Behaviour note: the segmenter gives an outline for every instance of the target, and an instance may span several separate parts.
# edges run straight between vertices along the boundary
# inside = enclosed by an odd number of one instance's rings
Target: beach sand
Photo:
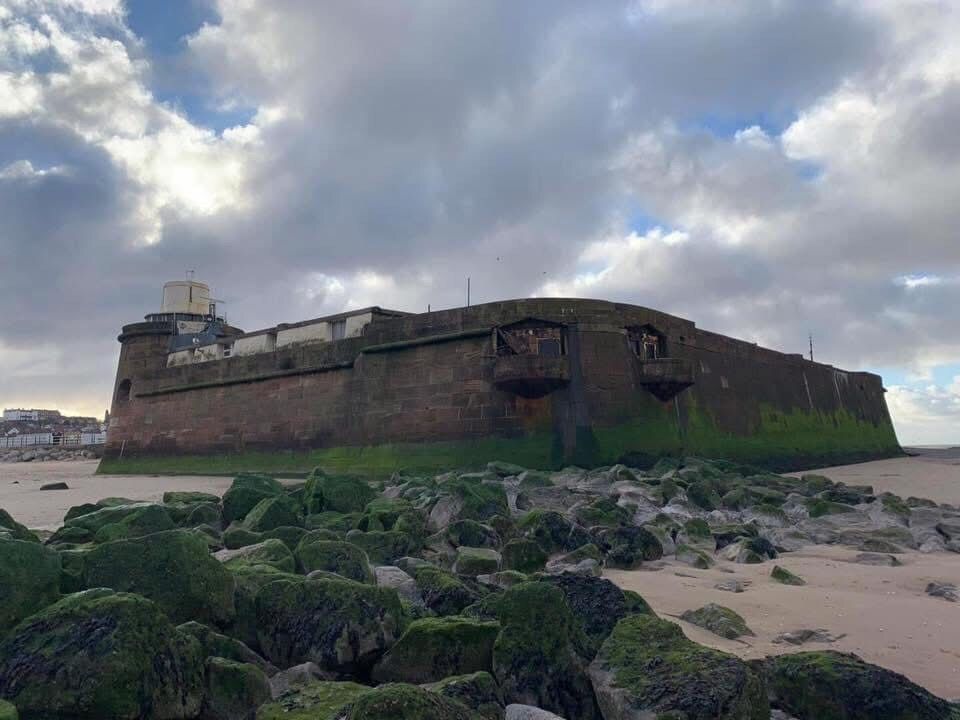
[[[98,460],[80,461],[58,461],[0,464],[0,508],[6,509],[15,519],[31,528],[56,530],[62,523],[62,518],[69,507],[85,503],[92,503],[107,497],[121,497],[137,500],[160,501],[165,491],[192,490],[221,494],[230,486],[231,477],[130,475],[96,475]],[[54,482],[66,482],[70,489],[43,491],[39,489],[41,485]]]
[[[742,642],[726,640],[679,620],[688,636],[697,641],[751,659],[769,654],[827,648],[854,652],[867,660],[902,673],[940,696],[960,698],[960,605],[924,594],[928,581],[960,583],[960,554],[901,554],[902,567],[874,567],[847,562],[857,554],[851,549],[832,546],[811,546],[775,561],[807,580],[806,587],[783,586],[768,579],[774,561],[755,566],[725,563],[710,570],[696,570],[674,562],[660,564],[660,570],[606,571],[605,575],[622,587],[638,591],[660,614],[669,617],[714,601],[741,613],[757,635]],[[159,500],[167,490],[198,490],[221,494],[230,484],[230,478],[189,476],[95,476],[97,461],[0,464],[0,506],[29,527],[55,530],[69,506],[117,495],[137,500]],[[889,490],[905,497],[913,495],[960,506],[960,451],[954,450],[813,471],[850,484],[871,484],[878,491]],[[813,643],[800,647],[771,643],[776,634],[805,628],[826,630],[845,637],[831,644]],[[713,584],[733,577],[752,582],[745,592],[737,594],[716,590]],[[41,483],[67,481],[69,491],[39,491]]]

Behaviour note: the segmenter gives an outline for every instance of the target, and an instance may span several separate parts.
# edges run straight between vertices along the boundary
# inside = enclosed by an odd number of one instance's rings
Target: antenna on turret
[[[195,276],[195,270],[191,269],[189,269],[185,271],[185,278],[188,282],[189,281],[193,280]]]
[[[468,275],[467,282],[467,299],[466,306],[469,307],[470,305],[471,281],[471,280],[469,276]]]
[[[811,332],[808,337],[809,337],[809,358],[811,362],[814,360],[813,347],[813,337]]]

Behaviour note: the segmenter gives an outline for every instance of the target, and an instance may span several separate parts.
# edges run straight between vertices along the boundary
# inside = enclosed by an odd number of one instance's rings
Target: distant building
[[[62,416],[60,412],[56,410],[34,409],[5,409],[3,412],[3,420],[8,421],[32,421],[36,422],[61,420]]]

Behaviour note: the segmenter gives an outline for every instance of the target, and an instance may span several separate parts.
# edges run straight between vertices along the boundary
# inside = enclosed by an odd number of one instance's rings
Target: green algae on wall
[[[624,462],[639,466],[650,466],[660,457],[690,455],[727,459],[781,470],[837,464],[900,454],[892,423],[862,421],[843,409],[829,413],[794,409],[788,413],[761,404],[757,426],[748,435],[721,431],[710,413],[692,404],[685,409],[686,422],[681,426],[675,407],[671,404],[617,425],[577,428],[574,456],[564,459],[557,434],[540,431],[521,437],[423,443],[397,443],[372,446],[323,448],[307,451],[244,452],[226,455],[144,456],[102,460],[99,473],[233,474],[244,470],[272,473],[305,473],[318,466],[331,473],[388,475],[396,471],[428,472],[483,467],[489,460],[505,460],[528,468],[555,469],[567,464],[595,466]]]
[[[519,438],[485,438],[472,441],[459,441],[428,443],[401,443],[372,446],[323,448],[307,451],[242,452],[233,454],[197,455],[138,456],[122,459],[104,458],[97,471],[102,474],[197,474],[226,475],[244,471],[264,472],[277,474],[292,473],[301,474],[319,466],[329,473],[345,473],[365,475],[388,475],[396,471],[427,472],[478,468],[495,459],[507,460],[529,468],[554,468],[562,465],[562,458],[558,457],[552,434],[537,433]]]

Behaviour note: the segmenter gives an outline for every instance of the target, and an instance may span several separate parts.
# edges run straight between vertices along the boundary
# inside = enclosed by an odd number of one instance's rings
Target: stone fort
[[[900,453],[879,375],[844,370],[700,329],[689,320],[639,306],[596,300],[550,298],[513,300],[414,314],[373,307],[245,333],[218,316],[206,284],[190,280],[166,284],[160,311],[122,329],[103,471],[234,471],[240,469],[307,470],[317,465],[360,472],[463,467],[496,459],[544,469],[573,464],[592,466],[622,462],[643,467],[665,456],[694,455],[727,459],[782,470],[873,459]]]

